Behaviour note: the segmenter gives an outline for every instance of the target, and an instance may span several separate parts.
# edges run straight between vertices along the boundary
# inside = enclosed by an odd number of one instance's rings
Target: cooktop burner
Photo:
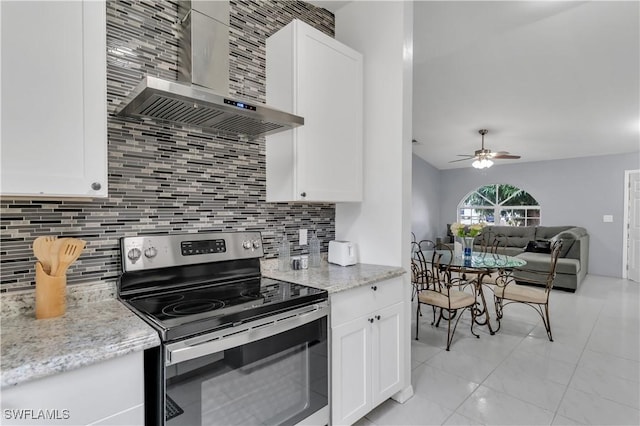
[[[224,302],[217,300],[205,300],[182,301],[176,302],[164,307],[162,310],[162,314],[171,317],[178,317],[216,310],[225,306]]]

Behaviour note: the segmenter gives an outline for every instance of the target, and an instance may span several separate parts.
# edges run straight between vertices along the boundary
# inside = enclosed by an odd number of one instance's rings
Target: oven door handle
[[[259,320],[239,325],[232,328],[166,345],[166,366],[175,364],[236,347],[284,332],[319,319],[328,315],[329,307],[327,301],[317,304],[278,314]]]

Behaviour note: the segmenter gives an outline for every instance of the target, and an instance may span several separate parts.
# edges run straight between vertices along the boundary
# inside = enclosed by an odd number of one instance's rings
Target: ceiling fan
[[[476,150],[473,155],[459,155],[467,158],[450,161],[449,163],[464,161],[475,159],[475,160],[472,164],[473,167],[481,169],[491,167],[493,163],[492,159],[519,159],[520,155],[512,155],[508,152],[504,151],[493,152],[489,149],[485,149],[484,144],[484,136],[488,133],[488,129],[480,129],[479,133],[482,137],[482,145],[480,150]]]

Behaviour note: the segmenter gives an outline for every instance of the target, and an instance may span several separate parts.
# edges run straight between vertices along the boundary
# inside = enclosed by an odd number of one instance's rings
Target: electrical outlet
[[[299,232],[299,244],[300,246],[307,245],[307,237],[308,233],[307,229],[300,229]]]
[[[603,215],[603,222],[608,223],[614,222],[613,221],[613,215]]]

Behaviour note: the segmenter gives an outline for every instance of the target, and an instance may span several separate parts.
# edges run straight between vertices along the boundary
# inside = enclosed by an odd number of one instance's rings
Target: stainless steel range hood
[[[145,77],[123,102],[123,106],[117,112],[118,116],[145,118],[184,125],[193,126],[228,135],[253,138],[290,129],[304,124],[304,118],[257,103],[228,97],[229,55],[229,3],[217,1],[180,1],[179,6],[179,16],[183,16],[179,50],[178,77],[180,81],[169,81],[150,76]]]

